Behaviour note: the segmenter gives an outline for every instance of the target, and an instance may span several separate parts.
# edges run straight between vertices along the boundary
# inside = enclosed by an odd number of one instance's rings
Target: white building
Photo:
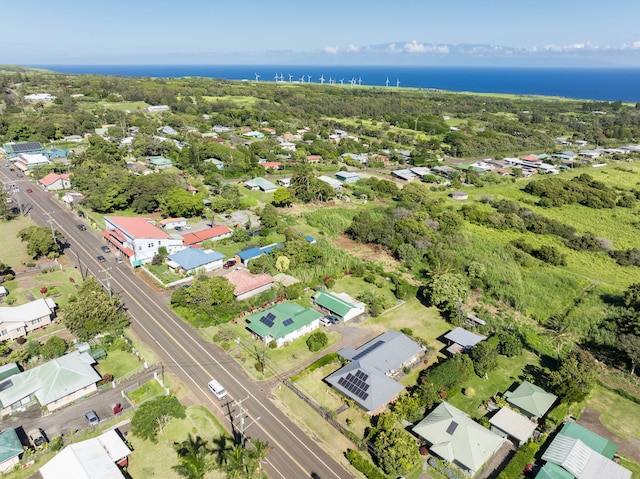
[[[184,249],[182,238],[175,238],[145,219],[136,217],[104,216],[106,228],[103,235],[134,267],[151,262],[160,247],[165,247],[169,255]]]
[[[14,339],[21,337],[34,330],[51,324],[55,316],[56,303],[50,298],[41,298],[34,301],[18,306],[12,307],[0,307],[0,341]]]

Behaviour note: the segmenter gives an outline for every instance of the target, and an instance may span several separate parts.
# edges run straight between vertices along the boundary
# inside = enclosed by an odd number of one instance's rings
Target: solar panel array
[[[346,377],[344,376],[339,379],[338,384],[356,396],[364,401],[368,398],[369,394],[367,391],[370,385],[365,382],[369,376],[360,370],[359,370],[354,374],[348,373]]]
[[[457,429],[458,425],[459,424],[454,421],[452,421],[448,427],[446,431],[448,434],[452,435],[455,431]]]
[[[353,358],[353,360],[358,360],[365,356],[375,349],[379,347],[380,345],[384,344],[384,341],[380,340],[374,343],[368,347],[364,350],[356,354]]]
[[[294,323],[293,319],[289,318],[285,320],[282,323],[284,327],[288,326]]]
[[[40,142],[27,142],[25,143],[21,143],[10,145],[14,153],[22,153],[30,151],[39,150],[43,148]]]
[[[270,313],[269,312],[266,316],[262,316],[259,321],[264,324],[268,327],[270,328],[274,325],[274,321],[276,317],[274,314]]]

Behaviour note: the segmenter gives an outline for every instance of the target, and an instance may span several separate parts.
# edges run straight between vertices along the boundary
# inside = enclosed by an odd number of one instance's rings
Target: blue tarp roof
[[[260,248],[256,247],[254,247],[237,253],[237,256],[243,261],[260,256],[264,253],[263,252]]]
[[[196,248],[187,248],[169,256],[168,258],[176,263],[185,270],[189,270],[203,266],[210,263],[224,258],[224,255],[215,251],[206,251]]]

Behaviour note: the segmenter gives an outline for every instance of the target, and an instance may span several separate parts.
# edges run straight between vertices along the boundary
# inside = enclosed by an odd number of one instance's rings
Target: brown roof
[[[245,269],[238,269],[229,273],[226,277],[229,282],[235,286],[234,295],[239,296],[274,282],[274,279],[270,276],[266,274],[260,274],[254,275]]]
[[[224,225],[220,225],[193,233],[185,234],[183,237],[183,244],[186,246],[190,246],[195,244],[200,243],[206,240],[211,239],[222,236],[232,233],[232,230],[228,227]]]
[[[67,180],[69,179],[71,175],[69,174],[61,174],[51,173],[39,180],[39,183],[47,187],[53,184],[57,181],[66,179]]]

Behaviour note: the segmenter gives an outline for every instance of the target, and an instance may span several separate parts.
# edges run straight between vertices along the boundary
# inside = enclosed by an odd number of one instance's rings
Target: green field
[[[113,350],[108,352],[108,355],[98,363],[97,368],[101,375],[109,374],[113,375],[115,379],[122,377],[138,368],[140,368],[141,364],[137,357],[131,353],[119,350]]]

